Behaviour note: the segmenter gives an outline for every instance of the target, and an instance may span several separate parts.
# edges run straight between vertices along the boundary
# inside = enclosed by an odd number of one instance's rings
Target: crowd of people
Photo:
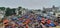
[[[6,28],[51,28],[59,25],[59,22],[56,20],[52,20],[43,16],[37,14],[29,13],[31,14],[26,14],[18,17],[18,16],[15,15],[17,14],[13,14],[9,17],[4,17],[3,20],[3,24],[5,27]]]

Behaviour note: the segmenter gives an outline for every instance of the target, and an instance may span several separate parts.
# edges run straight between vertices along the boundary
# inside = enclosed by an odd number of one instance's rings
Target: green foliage
[[[40,9],[36,11],[42,11]]]
[[[0,7],[0,10],[5,10],[5,7]]]
[[[19,10],[23,7],[18,7],[18,11]]]
[[[17,13],[21,14],[23,12],[20,11]]]
[[[9,8],[1,7],[0,6],[0,10],[4,11],[6,8],[5,15],[5,16],[9,16],[13,14],[14,13],[15,13],[16,8],[12,8],[12,9],[8,7]],[[20,10],[22,7],[19,6],[18,9],[19,12],[17,13],[21,14],[22,12]]]
[[[20,11],[22,7],[19,6],[18,9],[19,12],[17,13],[21,14],[23,12]]]
[[[42,11],[42,13],[46,13],[46,11]]]
[[[8,16],[11,15],[10,12],[11,11],[10,8],[6,8],[6,14],[4,15]]]
[[[6,10],[6,14],[4,15],[8,16],[13,15],[11,14],[15,13],[15,9],[13,9],[7,8]]]

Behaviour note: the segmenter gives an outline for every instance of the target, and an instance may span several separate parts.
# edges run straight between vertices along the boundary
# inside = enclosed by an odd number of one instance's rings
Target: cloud
[[[35,8],[33,9],[38,8],[47,7],[51,7],[53,5],[59,6],[60,4],[60,0],[0,0],[0,6],[4,6],[13,7],[21,6],[25,8]]]

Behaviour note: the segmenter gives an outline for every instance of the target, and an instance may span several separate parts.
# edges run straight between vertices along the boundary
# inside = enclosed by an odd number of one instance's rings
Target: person
[[[41,22],[44,26],[45,24],[45,18],[42,18]]]
[[[10,19],[13,21],[15,21],[20,20],[16,17],[16,13],[14,13],[12,14]]]
[[[25,28],[23,27],[25,26],[22,25],[18,26],[18,28]]]
[[[16,26],[15,22],[13,21],[11,21],[10,24],[12,27],[13,28],[17,27]]]
[[[37,16],[37,19],[39,22],[42,18],[39,16]]]
[[[57,21],[59,24],[60,26],[60,17],[57,17],[58,20]]]
[[[3,24],[5,27],[6,28],[9,26],[9,19],[8,21],[6,17],[3,21]]]
[[[55,26],[59,25],[58,24],[57,20],[54,20],[54,21]]]
[[[50,22],[52,21],[49,19],[47,21],[47,25],[46,23],[47,27],[51,27],[49,26],[54,27],[55,26],[54,22]]]
[[[47,24],[50,24],[51,22],[51,20],[49,18],[47,21]]]
[[[40,27],[42,28],[46,28],[46,26],[41,23],[40,22]]]
[[[25,23],[28,24],[30,23],[30,19],[26,19]]]
[[[35,24],[35,28],[38,28],[38,24]]]

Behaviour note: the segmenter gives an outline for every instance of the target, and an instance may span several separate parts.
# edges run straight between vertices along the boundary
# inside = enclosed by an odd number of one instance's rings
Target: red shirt
[[[28,28],[28,25],[26,25],[26,28]]]
[[[5,26],[8,25],[9,20],[3,20],[3,22]]]
[[[51,22],[51,20],[47,20],[47,23],[50,24]]]

